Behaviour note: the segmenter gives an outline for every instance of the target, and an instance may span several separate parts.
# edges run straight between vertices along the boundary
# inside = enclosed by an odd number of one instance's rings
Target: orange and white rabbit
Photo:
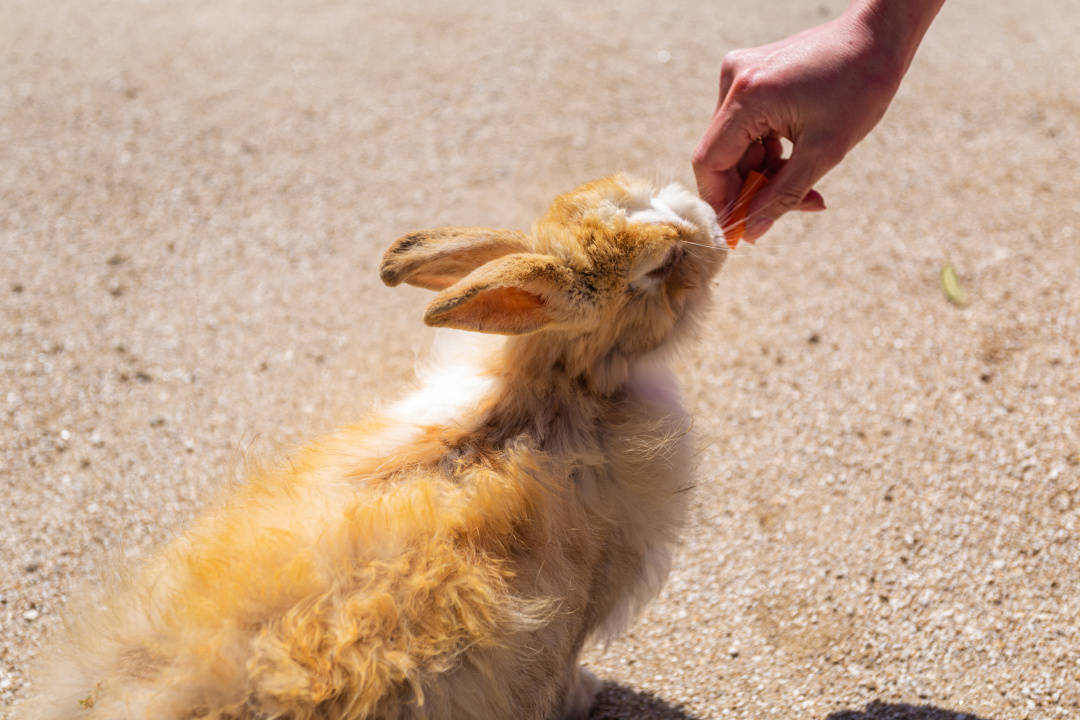
[[[410,234],[396,241],[382,258],[381,277],[389,285],[407,283],[437,291],[425,314],[426,324],[509,336],[473,361],[446,360],[435,367],[423,388],[383,413],[299,449],[283,467],[254,474],[77,621],[35,684],[40,695],[24,713],[26,720],[341,720],[350,719],[555,720],[586,717],[599,683],[576,660],[588,638],[618,630],[634,609],[660,589],[688,496],[688,421],[662,356],[704,308],[710,281],[726,254],[713,211],[677,184],[657,190],[645,182],[618,174],[559,196],[529,234],[481,228],[444,228]]]

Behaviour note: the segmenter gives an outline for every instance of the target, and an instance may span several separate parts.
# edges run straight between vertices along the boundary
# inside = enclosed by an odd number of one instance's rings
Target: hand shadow
[[[873,701],[862,710],[845,710],[832,713],[824,720],[991,720],[987,718],[982,718],[970,713],[948,710],[928,705],[917,706],[901,703],[886,703],[879,701]]]
[[[679,706],[673,706],[648,693],[635,691],[629,688],[609,682],[601,690],[588,716],[588,720],[698,720],[700,719],[687,713]]]

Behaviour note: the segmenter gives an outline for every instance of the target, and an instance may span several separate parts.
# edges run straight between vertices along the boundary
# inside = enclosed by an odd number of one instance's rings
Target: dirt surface
[[[62,620],[64,600],[111,563],[134,561],[188,519],[236,472],[244,452],[267,454],[343,422],[407,388],[415,356],[430,336],[422,324],[423,291],[383,288],[374,270],[383,246],[404,231],[446,223],[526,227],[554,194],[616,169],[689,182],[688,157],[713,107],[720,60],[728,49],[774,39],[837,14],[844,2],[514,3],[179,2],[1,0],[0,19],[0,716],[29,689],[28,664]],[[594,718],[885,720],[1080,718],[1080,53],[1076,0],[1017,3],[949,0],[885,121],[820,187],[831,209],[820,216],[786,219],[755,248],[741,247],[718,277],[709,328],[678,363],[701,445],[692,522],[667,589],[624,638],[588,654],[587,663],[609,683]],[[965,309],[951,306],[940,289],[939,269],[952,262],[972,301]]]

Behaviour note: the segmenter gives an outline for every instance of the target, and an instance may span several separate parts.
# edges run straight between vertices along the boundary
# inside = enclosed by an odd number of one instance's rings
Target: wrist
[[[868,35],[883,71],[894,73],[897,84],[906,72],[924,35],[945,0],[852,0],[843,16]]]

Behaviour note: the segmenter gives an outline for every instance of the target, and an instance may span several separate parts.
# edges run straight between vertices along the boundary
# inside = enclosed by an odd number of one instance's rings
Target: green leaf
[[[948,300],[955,305],[959,307],[966,307],[969,303],[969,299],[967,293],[960,284],[954,268],[949,262],[945,262],[940,273],[942,288]]]

